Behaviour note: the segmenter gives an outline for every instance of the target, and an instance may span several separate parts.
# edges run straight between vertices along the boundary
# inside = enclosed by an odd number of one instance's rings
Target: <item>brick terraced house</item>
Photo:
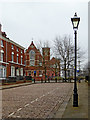
[[[36,79],[37,80],[46,79],[51,78],[55,76],[60,76],[60,60],[57,59],[53,57],[54,58],[50,59],[50,49],[51,48],[47,47],[42,48],[42,55],[41,52],[36,47],[32,41],[29,47],[25,50],[26,49],[22,46],[13,41],[8,38],[7,37],[6,33],[1,31],[1,23],[0,26],[0,79],[12,78],[17,77],[19,81],[20,76],[21,77],[26,76],[31,76],[31,77]]]
[[[24,67],[25,69],[24,60],[24,50],[25,48],[18,44],[8,38],[7,37],[6,33],[1,31],[1,23],[0,26],[0,78],[3,79],[1,78],[5,79],[7,77],[23,76],[24,76]]]

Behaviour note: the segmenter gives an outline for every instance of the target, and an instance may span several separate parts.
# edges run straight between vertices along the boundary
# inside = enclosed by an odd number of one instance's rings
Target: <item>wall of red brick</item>
[[[16,68],[23,68],[23,74],[24,72],[26,77],[27,76],[30,74],[27,72],[31,71],[32,75],[33,78],[34,76],[34,71],[36,71],[36,79],[42,80],[40,79],[43,78],[44,80],[45,76],[45,72],[43,60],[46,60],[45,61],[46,66],[46,70],[47,74],[46,72],[47,77],[52,76],[52,73],[54,77],[55,75],[54,69],[52,72],[52,69],[50,67],[51,64],[55,64],[55,59],[52,59],[50,62],[50,48],[43,48],[43,53],[44,59],[43,58],[41,54],[38,49],[34,46],[33,41],[31,44],[28,49],[27,48],[25,55],[24,53],[24,49],[23,49],[10,42],[10,41],[8,42],[4,40],[3,41],[4,46],[5,47],[1,48],[4,52],[4,62],[6,62],[9,64],[4,64],[3,62],[3,65],[7,67],[7,71],[6,74],[7,72],[7,77],[10,76],[11,76],[11,66],[14,66]],[[35,52],[35,66],[31,67],[33,66],[30,66],[30,58],[29,54],[30,50],[34,50]],[[26,62],[26,67],[22,65],[18,65],[18,64],[11,63],[12,59],[11,61],[11,55],[13,51],[14,53],[14,62],[16,63],[17,61],[17,54],[19,55],[18,58],[19,62],[18,60],[18,63],[21,64],[21,55],[23,56],[23,63],[22,63],[23,65],[25,60]],[[42,60],[42,66],[39,66],[39,60]],[[42,77],[40,76],[39,75],[39,71],[42,71],[42,75],[44,75]],[[14,49],[12,49],[12,44],[14,47]],[[18,53],[17,51],[17,47],[19,51]],[[7,62],[6,59],[6,54],[7,56]],[[22,53],[21,54],[21,49],[22,49]],[[33,44],[33,48],[31,47]],[[6,45],[7,43],[7,46]],[[7,48],[7,51],[6,49]],[[16,69],[15,70],[16,72]]]
[[[10,42],[5,41],[7,40],[1,39],[0,40],[4,41],[3,42],[3,46],[5,47],[1,47],[1,44],[0,46],[1,48],[4,52],[3,61],[2,65],[6,66],[6,77],[11,76],[11,66],[14,66],[16,69],[16,67],[25,69],[24,68],[26,67],[22,65],[13,64],[15,63],[10,63],[11,60],[12,62],[11,55],[13,51],[14,53],[14,61],[16,64],[17,60],[17,53],[19,55],[18,58],[18,63],[21,64],[21,56],[23,56],[23,59],[22,64],[24,64],[25,57],[24,53],[24,49],[21,48]],[[12,50],[11,44],[12,45],[14,46],[14,49]],[[19,51],[18,53],[17,51],[17,47]],[[22,54],[21,52],[22,49]],[[1,42],[0,41],[0,43],[1,43]],[[5,65],[5,63],[6,63],[6,64]],[[24,72],[24,71],[23,70],[23,72]]]

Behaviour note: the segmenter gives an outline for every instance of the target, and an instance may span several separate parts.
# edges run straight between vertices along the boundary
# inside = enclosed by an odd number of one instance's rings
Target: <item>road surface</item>
[[[72,93],[73,89],[73,83],[40,83],[38,84],[33,84],[31,85],[18,87],[7,89],[2,90],[2,114],[3,118],[47,118],[51,113],[55,112],[56,107],[60,106],[64,101],[67,97],[68,96]]]

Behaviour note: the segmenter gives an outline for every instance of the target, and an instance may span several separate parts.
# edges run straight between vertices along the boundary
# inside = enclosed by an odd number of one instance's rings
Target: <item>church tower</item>
[[[46,61],[49,61],[50,59],[50,48],[46,47],[42,48],[43,59]]]

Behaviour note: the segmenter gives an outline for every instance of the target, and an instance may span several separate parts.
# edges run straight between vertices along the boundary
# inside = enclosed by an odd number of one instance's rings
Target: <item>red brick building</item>
[[[36,47],[33,42],[33,40],[30,45],[26,51],[25,54],[26,67],[25,68],[25,75],[28,76],[30,75],[31,76],[37,80],[41,80],[42,77],[44,80],[46,75],[46,79],[47,78],[53,77],[59,75],[60,71],[60,62],[59,60],[54,58],[54,56],[50,61],[50,48],[47,47],[43,48],[42,49],[42,56],[40,52]]]
[[[8,38],[7,37],[6,33],[1,31],[1,23],[0,26],[0,79],[4,79],[8,77],[11,78],[21,76],[31,76],[37,80],[41,80],[42,77],[44,79],[60,75],[60,62],[59,60],[54,58],[50,59],[50,48],[46,47],[42,48],[42,55],[41,52],[36,47],[32,41],[30,45],[26,50],[24,53],[25,48],[22,46],[13,41]]]
[[[24,61],[24,50],[25,48],[18,44],[8,38],[7,37],[6,33],[1,31],[1,23],[0,26],[0,76],[1,80],[3,77],[3,79],[7,77],[23,76],[24,74],[24,66],[25,68]]]

